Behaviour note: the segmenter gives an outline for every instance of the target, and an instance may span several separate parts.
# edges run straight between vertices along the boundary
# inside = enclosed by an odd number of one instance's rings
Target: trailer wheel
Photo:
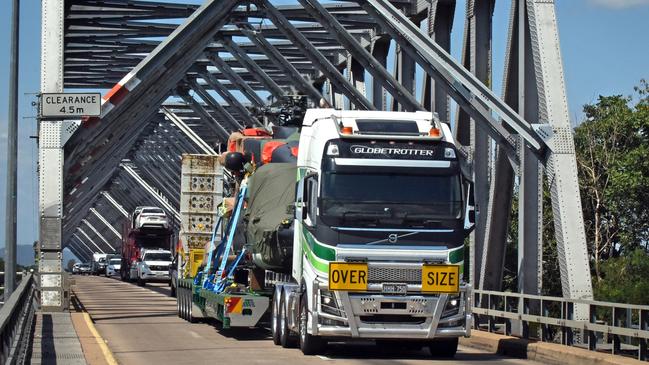
[[[184,319],[184,307],[183,309],[184,301],[184,288],[180,287],[179,290],[177,298],[178,316],[182,319]]]
[[[433,357],[452,358],[454,357],[457,351],[459,341],[457,337],[453,338],[441,338],[432,340],[429,344],[429,349]]]
[[[294,347],[296,343],[295,338],[292,336],[288,327],[288,319],[286,309],[286,297],[284,293],[282,293],[280,302],[279,311],[279,315],[280,343],[282,347],[287,348]]]
[[[193,293],[191,289],[187,291],[187,320],[191,323],[195,323],[197,322],[197,318],[193,316]]]
[[[279,305],[279,300],[280,294],[274,294],[272,299],[271,320],[271,330],[273,343],[276,345],[281,345],[280,336],[280,332]]]
[[[180,289],[176,297],[177,304],[176,302],[177,310],[177,316],[182,319],[180,307],[180,303],[182,299],[182,289]]]
[[[315,355],[323,351],[326,346],[326,341],[321,337],[309,334],[307,330],[308,322],[308,306],[306,294],[303,294],[300,299],[300,307],[298,328],[299,330],[299,346],[304,355]]]

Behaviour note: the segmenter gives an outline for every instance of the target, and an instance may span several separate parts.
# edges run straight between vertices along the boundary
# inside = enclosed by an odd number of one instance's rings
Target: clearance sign
[[[40,113],[41,118],[65,118],[80,117],[84,116],[93,117],[99,116],[101,112],[101,93],[45,93],[41,94]]]

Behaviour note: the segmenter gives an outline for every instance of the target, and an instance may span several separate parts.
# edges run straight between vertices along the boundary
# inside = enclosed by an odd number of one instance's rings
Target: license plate
[[[407,284],[397,283],[383,283],[382,286],[382,292],[388,294],[404,294],[404,296],[407,292]]]
[[[459,293],[459,284],[460,280],[459,267],[458,265],[424,265],[422,268],[422,292],[445,293]]]
[[[366,263],[347,263],[333,262],[329,264],[329,290],[367,291],[368,267]]]

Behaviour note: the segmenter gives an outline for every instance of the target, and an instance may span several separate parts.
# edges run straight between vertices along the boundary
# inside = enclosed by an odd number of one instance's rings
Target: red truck
[[[122,261],[120,271],[120,276],[123,281],[131,281],[137,279],[137,264],[142,258],[143,250],[160,249],[168,251],[172,244],[173,231],[168,228],[158,227],[154,228],[140,227],[134,223],[137,217],[132,215],[124,223],[122,238]]]

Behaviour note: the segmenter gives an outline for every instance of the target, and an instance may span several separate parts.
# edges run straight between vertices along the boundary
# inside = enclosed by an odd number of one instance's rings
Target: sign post
[[[71,118],[87,116],[92,117],[100,116],[101,110],[101,93],[41,93],[40,114],[41,118]]]

